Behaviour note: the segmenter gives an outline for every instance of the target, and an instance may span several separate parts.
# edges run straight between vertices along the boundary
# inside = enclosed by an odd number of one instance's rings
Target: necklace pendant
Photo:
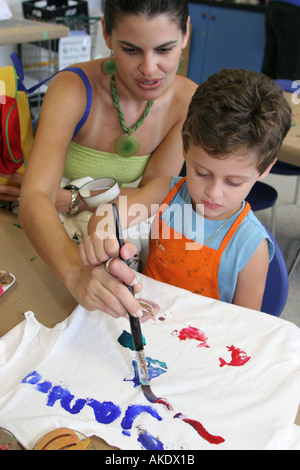
[[[123,157],[130,157],[136,155],[138,152],[140,147],[140,143],[138,139],[133,135],[132,134],[132,130],[130,127],[128,130],[128,134],[120,136],[116,141],[115,146],[115,152],[119,155]]]

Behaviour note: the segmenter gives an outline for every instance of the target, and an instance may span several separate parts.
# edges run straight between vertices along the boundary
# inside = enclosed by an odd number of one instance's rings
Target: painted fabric
[[[142,324],[142,329],[152,391],[157,397],[166,399],[170,405],[149,402],[143,394],[138,379],[128,320],[124,318],[116,320],[99,311],[89,312],[78,306],[67,320],[50,329],[40,324],[32,312],[26,312],[26,320],[0,339],[0,426],[12,432],[25,448],[30,449],[46,433],[58,427],[68,427],[89,436],[96,435],[112,445],[125,450],[149,450],[200,449],[211,450],[300,449],[300,428],[293,424],[298,410],[300,386],[300,330],[293,324],[269,315],[203,297],[175,287],[163,284],[138,274],[144,286],[141,296],[160,305],[160,311],[155,319]]]

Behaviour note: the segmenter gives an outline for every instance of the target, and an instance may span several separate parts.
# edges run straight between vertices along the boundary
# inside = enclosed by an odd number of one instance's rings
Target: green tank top
[[[69,146],[65,168],[64,175],[65,178],[71,180],[87,176],[93,178],[112,177],[118,181],[119,186],[124,186],[129,183],[133,182],[140,178],[143,174],[151,154],[144,156],[122,157],[116,154],[99,151],[82,146],[72,141]]]

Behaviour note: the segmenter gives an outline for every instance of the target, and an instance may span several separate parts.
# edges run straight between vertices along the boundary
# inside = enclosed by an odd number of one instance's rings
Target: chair
[[[295,190],[293,203],[295,204],[297,203],[300,185],[300,167],[283,162],[279,161],[277,161],[270,171],[270,173],[282,175],[287,176],[297,176],[296,186]]]
[[[294,165],[279,161],[278,160],[272,168],[270,173],[289,176],[297,176],[297,179],[293,203],[296,204],[297,202],[300,186],[300,167]],[[274,81],[285,91],[292,93],[296,90],[292,86],[295,81],[285,79],[279,79]]]
[[[299,245],[294,257],[293,262],[292,262],[290,267],[288,271],[289,278],[291,278],[292,275],[295,269],[296,265],[300,259],[300,245]]]
[[[274,244],[275,250],[274,256],[269,266],[266,282],[266,285],[262,304],[261,311],[272,315],[278,317],[280,316],[287,302],[289,286],[289,279],[286,264],[280,248],[277,242],[266,226],[265,228],[270,238]]]
[[[245,200],[250,204],[252,210],[255,211],[261,210],[272,207],[271,224],[271,231],[273,236],[275,236],[276,224],[276,202],[278,195],[277,191],[271,186],[265,183],[258,181],[254,185]]]

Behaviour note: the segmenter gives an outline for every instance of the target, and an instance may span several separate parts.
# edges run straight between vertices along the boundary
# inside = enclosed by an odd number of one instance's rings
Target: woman
[[[156,176],[179,173],[183,162],[181,135],[181,128],[196,85],[187,79],[176,75],[182,51],[187,44],[189,31],[188,2],[180,0],[173,1],[149,0],[107,0],[104,5],[103,34],[108,47],[113,51],[116,68],[113,83],[105,60],[96,60],[78,65],[86,74],[92,90],[92,101],[87,120],[71,142],[76,126],[86,110],[87,96],[85,84],[77,74],[68,72],[58,74],[51,83],[44,99],[36,135],[22,185],[19,216],[23,227],[32,243],[40,255],[66,285],[79,303],[88,309],[98,309],[100,305],[95,298],[93,288],[97,275],[101,275],[102,271],[81,266],[76,246],[71,242],[62,226],[57,211],[68,212],[71,204],[71,191],[60,189],[62,177],[74,178],[84,176],[98,178],[103,176],[118,177],[119,184],[123,184],[122,176],[128,165],[132,167],[131,182],[137,177],[136,164],[142,174],[141,187]],[[113,104],[118,100],[126,128],[132,128],[134,137],[138,139],[139,147],[133,157],[118,158],[115,154],[116,139],[125,134],[120,122],[120,113]],[[88,209],[86,203],[80,198],[80,210]],[[86,166],[89,171],[84,174],[80,173],[81,166]],[[123,193],[137,190],[132,188],[124,188]],[[89,165],[89,158],[93,158],[93,164]],[[134,130],[134,125],[139,122],[139,126]],[[98,163],[101,169],[97,173]]]

